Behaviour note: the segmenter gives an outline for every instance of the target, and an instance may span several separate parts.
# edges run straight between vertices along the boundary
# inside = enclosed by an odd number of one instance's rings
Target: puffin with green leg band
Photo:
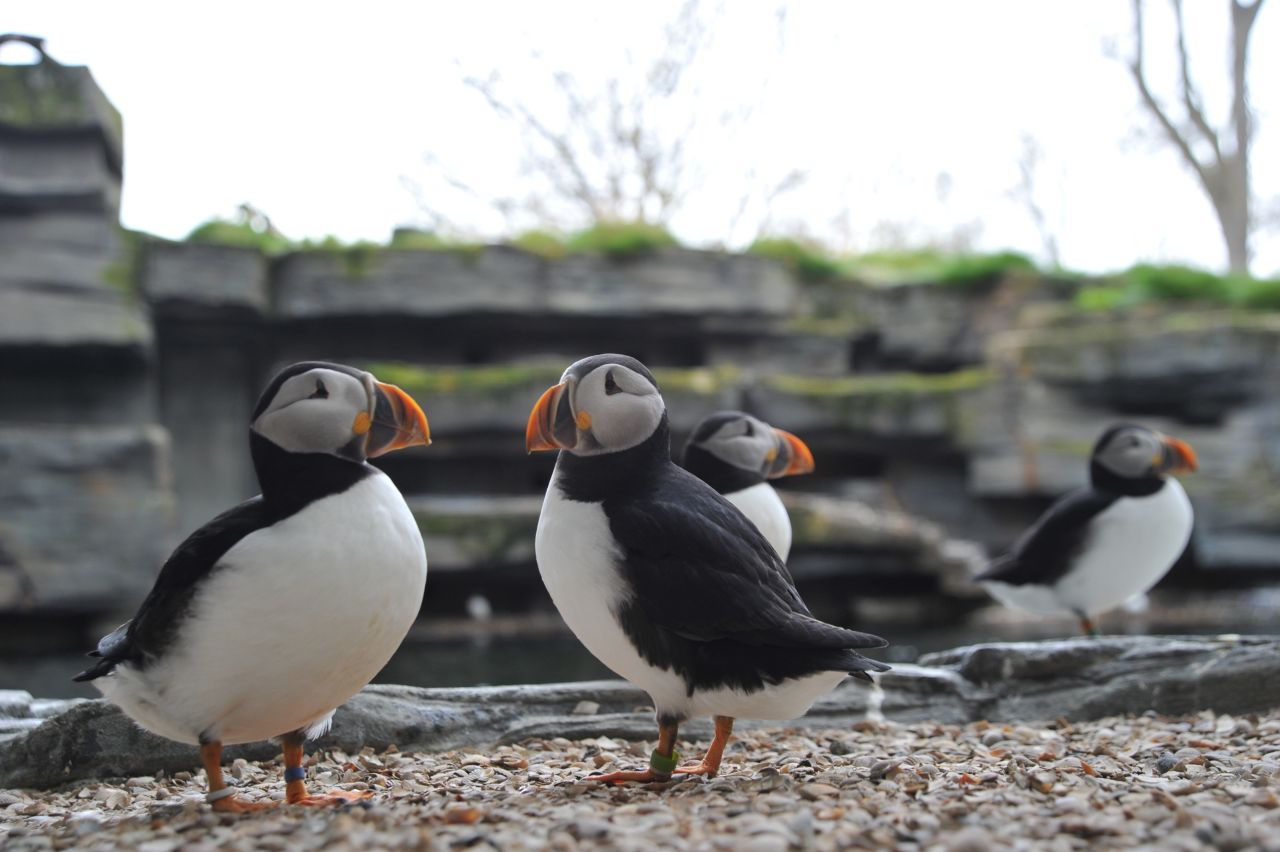
[[[589,780],[610,783],[665,781],[678,774],[715,776],[736,718],[786,720],[802,715],[821,696],[851,675],[864,679],[888,667],[857,652],[887,644],[882,638],[817,621],[802,601],[782,560],[754,524],[711,486],[671,462],[667,411],[652,372],[632,357],[609,354],[583,359],[568,367],[559,384],[547,390],[533,408],[526,431],[527,449],[560,451],[539,520],[534,548],[541,576],[563,619],[581,642],[607,666],[649,693],[655,706],[660,737],[646,769],[589,776]],[[715,738],[700,763],[681,767],[675,748],[680,723],[697,715],[715,718]]]

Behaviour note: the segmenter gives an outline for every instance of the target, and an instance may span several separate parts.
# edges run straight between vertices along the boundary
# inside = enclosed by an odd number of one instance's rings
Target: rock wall
[[[149,313],[123,280],[127,250],[116,227],[121,179],[121,121],[85,68],[64,66],[47,57],[32,66],[0,66],[0,352],[0,554],[0,609],[32,607],[45,611],[112,608],[146,593],[170,540],[172,502],[167,435],[155,412],[154,335]]]
[[[720,408],[741,408],[801,435],[814,448],[819,471],[785,485],[798,520],[792,569],[803,582],[820,584],[839,613],[851,597],[886,595],[945,602],[954,618],[975,599],[964,579],[978,554],[946,545],[949,535],[1003,548],[1057,495],[1083,482],[1089,445],[1115,418],[1139,418],[1189,440],[1203,457],[1203,473],[1185,479],[1200,518],[1187,568],[1225,582],[1280,570],[1277,318],[1190,310],[1114,315],[1081,312],[1070,307],[1077,284],[1018,272],[973,286],[921,282],[883,286],[844,280],[803,281],[774,259],[668,248],[621,260],[590,253],[551,260],[507,245],[439,250],[321,249],[268,258],[254,249],[124,237],[115,223],[121,176],[120,121],[85,71],[48,60],[0,70],[0,400],[0,607],[126,611],[136,604],[175,539],[257,490],[244,442],[255,395],[276,368],[292,361],[321,358],[361,364],[419,397],[432,422],[435,443],[379,461],[414,502],[430,545],[439,601],[502,589],[527,602],[539,594],[527,539],[553,459],[524,453],[523,432],[529,407],[572,359],[603,351],[625,351],[655,366],[671,411],[677,449],[697,419]]]

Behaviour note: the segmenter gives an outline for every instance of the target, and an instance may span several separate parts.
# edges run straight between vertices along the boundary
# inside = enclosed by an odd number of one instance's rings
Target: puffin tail
[[[110,659],[102,658],[84,671],[76,675],[71,679],[75,682],[88,682],[107,675],[111,673],[116,667],[116,661]],[[100,656],[96,651],[87,655],[95,658]]]
[[[849,675],[869,682],[873,682],[870,672],[881,673],[891,670],[891,666],[865,657],[852,651],[848,651],[844,662],[837,670],[846,671]]]

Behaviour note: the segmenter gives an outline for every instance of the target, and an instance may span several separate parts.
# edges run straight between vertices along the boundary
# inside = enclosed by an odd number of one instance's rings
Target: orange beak
[[[526,447],[528,452],[568,449],[569,448],[555,436],[555,419],[559,404],[566,387],[563,383],[549,388],[540,396],[532,410],[526,428]]]
[[[813,456],[807,445],[795,435],[780,429],[774,428],[775,434],[787,448],[787,463],[785,467],[771,470],[768,478],[774,478],[811,473],[816,468]]]
[[[1167,455],[1168,459],[1166,463],[1168,471],[1174,473],[1194,472],[1198,470],[1198,459],[1192,447],[1184,441],[1168,436],[1163,436],[1162,442],[1168,451]]]
[[[396,450],[414,446],[431,444],[429,426],[426,416],[416,402],[406,393],[396,386],[375,381],[375,402],[366,455],[371,458]]]

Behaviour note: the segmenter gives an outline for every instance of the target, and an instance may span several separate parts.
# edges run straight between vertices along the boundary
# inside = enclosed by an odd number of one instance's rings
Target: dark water
[[[409,639],[374,681],[429,687],[443,687],[558,682],[615,677],[569,634],[542,633],[530,636],[477,639]],[[892,645],[871,655],[889,663],[914,661],[923,654],[977,642],[1033,640],[1071,635],[1059,624],[1051,628],[1041,625],[980,627],[964,626],[935,629],[914,627],[904,630],[890,625],[860,625],[890,640]],[[89,685],[70,682],[70,677],[84,668],[88,660],[78,653],[63,652],[52,654],[11,654],[0,656],[0,689],[23,689],[39,697],[94,697],[98,692]],[[1196,634],[1207,635],[1244,631],[1237,625],[1205,624],[1193,627],[1152,624],[1107,625],[1109,632]]]

